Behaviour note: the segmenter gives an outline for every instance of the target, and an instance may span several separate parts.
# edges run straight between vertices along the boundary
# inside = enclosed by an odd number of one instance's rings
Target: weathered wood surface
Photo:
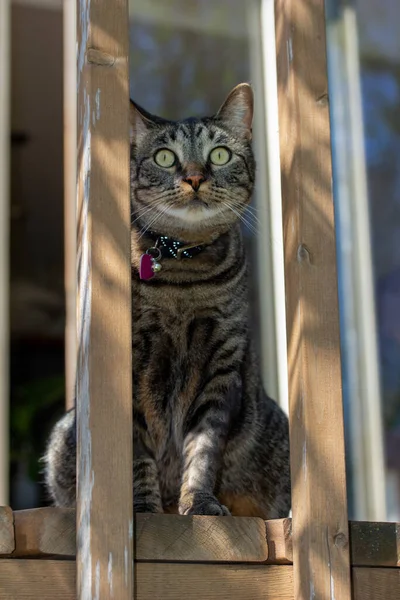
[[[154,561],[217,562],[265,562],[269,556],[264,521],[253,518],[183,517],[172,515],[154,515],[138,514],[136,518],[135,559],[139,561],[150,560]],[[73,558],[75,554],[75,510],[45,508],[15,512],[15,526],[16,548],[13,557],[41,556],[50,556],[54,555],[65,558]]]
[[[0,506],[0,555],[7,555],[13,552],[15,547],[14,540],[14,536],[13,513],[10,507],[4,507]]]
[[[157,563],[139,563],[136,567],[136,583],[135,600],[226,600],[230,598],[237,600],[293,600],[292,567],[236,565]],[[76,596],[75,585],[75,565],[73,561],[13,560],[0,560],[0,600],[75,600]]]
[[[15,542],[15,550],[12,556],[19,557],[35,557],[56,555],[65,558],[74,558],[76,554],[76,515],[75,510],[58,508],[39,508],[41,509],[14,511]]]
[[[130,225],[129,166],[128,1],[97,2],[77,0],[78,151],[78,311],[77,413],[78,417],[77,504],[77,584],[79,600],[115,598],[122,600],[131,599],[133,594],[132,542],[133,536],[131,341]],[[112,63],[104,63],[102,55],[113,57]]]
[[[353,595],[356,600],[398,600],[400,597],[400,569],[376,568],[355,568],[352,570],[353,580]]]
[[[188,518],[177,515],[136,515],[136,535],[135,560],[191,561],[196,562],[208,561],[223,562],[265,562],[268,557],[268,548],[265,533],[265,524],[263,520],[255,518],[215,517],[196,516]]]
[[[160,515],[140,514],[135,516],[135,561],[225,562],[262,562],[273,565],[289,565],[293,563],[291,519],[279,519],[264,522],[255,518],[182,517],[177,515]],[[75,511],[71,509],[42,508],[14,512],[15,546],[13,557],[51,557],[74,558],[76,549],[75,534]],[[390,567],[400,567],[400,523],[349,522],[351,566]],[[8,518],[9,530],[12,525],[12,517]]]
[[[352,567],[400,567],[400,523],[349,522],[350,550],[350,559]],[[293,564],[292,526],[291,519],[280,519],[266,522],[266,526],[268,546],[268,564]]]
[[[136,567],[136,600],[226,600],[230,598],[237,600],[295,600],[293,589],[293,566],[190,564],[166,563],[138,563]],[[76,570],[74,561],[34,560],[5,559],[0,561],[0,600],[76,600]],[[398,600],[400,596],[400,569],[370,568],[353,568],[353,600]]]
[[[0,561],[0,600],[76,600],[76,561],[33,560],[5,559]]]
[[[278,519],[266,521],[266,535],[268,547],[268,564],[293,564],[292,537],[292,524],[291,519]]]
[[[400,567],[400,523],[394,523],[354,522],[350,522],[350,535],[351,561],[353,566]]]
[[[296,600],[305,600],[310,598],[344,600],[350,600],[349,540],[347,514],[339,327],[331,157],[324,7],[324,0],[275,0],[279,118],[287,328],[292,489],[294,582]]]

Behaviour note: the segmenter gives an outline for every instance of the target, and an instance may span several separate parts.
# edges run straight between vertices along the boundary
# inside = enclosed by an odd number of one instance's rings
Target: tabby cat
[[[171,122],[151,115],[131,102],[131,167],[133,316],[134,507],[137,512],[178,512],[183,515],[239,515],[275,518],[287,516],[290,506],[289,444],[287,418],[275,402],[266,395],[261,384],[259,368],[250,333],[246,257],[240,229],[240,217],[250,202],[255,178],[255,162],[251,146],[253,109],[253,95],[250,85],[241,84],[233,90],[215,116]],[[75,502],[76,412],[71,411],[55,425],[45,458],[47,487],[56,506],[73,506]]]

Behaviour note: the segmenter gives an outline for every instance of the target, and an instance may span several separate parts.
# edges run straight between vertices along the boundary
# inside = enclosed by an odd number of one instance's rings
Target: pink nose
[[[200,174],[195,174],[197,175],[189,175],[182,180],[189,184],[190,184],[194,191],[198,191],[199,188],[201,184],[205,181],[205,177],[204,176]]]

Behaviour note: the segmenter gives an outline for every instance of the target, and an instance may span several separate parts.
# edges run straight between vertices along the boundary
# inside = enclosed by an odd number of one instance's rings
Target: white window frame
[[[348,456],[351,462],[354,496],[354,517],[358,520],[386,521],[386,481],[382,424],[381,398],[371,246],[365,152],[357,24],[355,8],[346,5],[341,12],[338,18],[327,23],[327,36],[332,124],[335,129],[336,159],[336,216],[342,242],[338,247],[338,259],[341,265],[341,277],[346,290],[346,302],[340,308],[342,312],[342,344],[347,348],[344,356],[347,361],[350,417],[350,446]]]

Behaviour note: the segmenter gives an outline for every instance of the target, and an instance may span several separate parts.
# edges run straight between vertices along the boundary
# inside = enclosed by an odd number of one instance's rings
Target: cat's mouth
[[[209,204],[204,200],[197,196],[195,197],[189,201],[185,207],[189,209],[196,209],[209,208]]]

